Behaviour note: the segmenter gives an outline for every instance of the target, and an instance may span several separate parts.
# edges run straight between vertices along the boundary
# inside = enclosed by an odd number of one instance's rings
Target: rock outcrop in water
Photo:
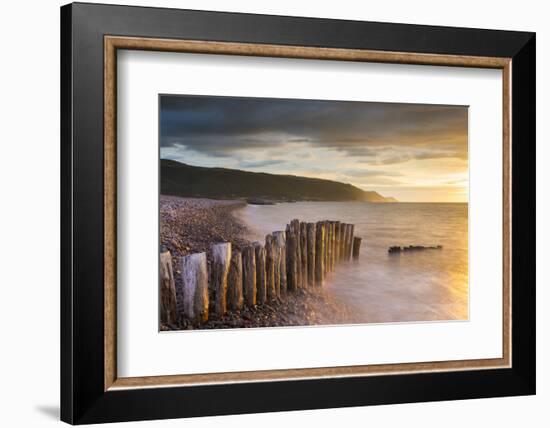
[[[440,245],[432,246],[410,245],[402,247],[398,246],[393,246],[389,247],[388,252],[390,254],[398,254],[402,252],[411,252],[415,251],[432,250],[441,250],[443,247]]]

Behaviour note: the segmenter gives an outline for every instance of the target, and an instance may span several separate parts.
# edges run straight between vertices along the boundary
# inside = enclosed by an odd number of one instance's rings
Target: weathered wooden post
[[[334,256],[335,264],[337,264],[340,260],[340,238],[341,225],[340,221],[336,221],[335,224],[335,245]]]
[[[326,277],[327,271],[327,236],[328,234],[327,225],[326,221],[322,221],[323,229],[323,233],[322,237],[323,241],[322,248],[322,253],[323,265],[322,263],[323,271],[323,282]]]
[[[272,238],[273,251],[274,267],[274,295],[276,299],[280,296],[281,288],[281,262],[282,250],[281,246],[278,241],[278,235],[274,232],[271,234]],[[283,235],[284,238],[284,232]]]
[[[258,242],[254,243],[255,248],[256,268],[256,302],[259,304],[265,303],[267,299],[266,278],[266,251],[264,247]]]
[[[298,241],[295,233],[293,232],[291,227],[287,225],[286,232],[286,259],[287,281],[287,291],[295,291],[298,286],[298,272],[297,247]]]
[[[286,260],[286,233],[283,231],[276,231],[272,233],[275,238],[275,240],[277,251],[277,259],[278,281],[276,278],[276,285],[277,297],[280,297],[282,293],[285,293],[287,289],[287,283]]]
[[[335,264],[335,260],[336,254],[335,256],[336,250],[336,223],[335,221],[331,221],[331,240],[330,244],[331,248],[331,256],[330,261],[331,267],[331,271],[334,271]]]
[[[314,286],[315,282],[315,271],[316,249],[316,227],[315,223],[307,223],[306,227],[307,243],[307,285],[310,287]]]
[[[307,239],[307,223],[301,221],[300,226],[300,248],[301,256],[300,260],[301,264],[300,268],[301,270],[301,286],[304,288],[308,286],[308,262]]]
[[[232,250],[230,266],[228,276],[227,305],[230,311],[242,310],[243,306],[243,284],[242,261],[242,255],[240,251],[236,250]]]
[[[173,275],[171,255],[169,251],[160,252],[160,284],[161,306],[160,304],[161,322],[164,324],[173,324],[177,322],[177,308],[175,283]]]
[[[228,284],[227,279],[230,265],[231,255],[231,243],[218,243],[211,246],[212,253],[211,276],[210,287],[213,293],[214,299],[214,312],[219,317],[223,316],[227,311],[226,297]]]
[[[348,261],[351,260],[352,252],[353,241],[354,233],[354,225],[352,224],[350,224],[350,228],[349,241],[348,245],[349,247],[347,251],[347,259]]]
[[[296,241],[295,246],[296,271],[296,288],[300,288],[302,285],[302,275],[301,264],[302,266],[301,257],[301,244],[300,233],[301,235],[300,228],[300,223],[298,219],[293,219],[290,224],[290,229],[294,236]]]
[[[330,267],[329,253],[330,231],[330,225],[328,220],[324,220],[325,226],[325,241],[324,245],[325,249],[325,278],[330,271],[329,272]]]
[[[281,252],[277,232],[272,232],[271,236],[271,240],[273,249],[274,271],[274,293],[277,298],[280,294],[281,281],[280,268],[280,254]],[[266,241],[267,243],[267,236]]]
[[[344,261],[345,259],[345,252],[346,240],[347,226],[349,226],[345,223],[341,223],[340,228],[340,244],[339,253],[340,261]]]
[[[184,315],[194,322],[199,323],[204,322],[208,320],[208,309],[209,305],[208,288],[208,283],[207,262],[206,253],[196,253],[182,257],[182,285],[183,305]]]
[[[336,222],[335,223],[335,241],[334,245],[335,249],[335,264],[339,263],[338,262],[339,248],[339,236],[340,222],[338,221]]]
[[[254,246],[251,245],[244,248],[242,253],[243,263],[243,285],[244,301],[247,307],[251,307],[256,305],[256,267],[255,250]]]
[[[326,222],[327,226],[327,244],[326,242],[327,249],[327,253],[326,268],[327,272],[331,272],[332,270],[331,257],[332,259],[332,243],[331,245],[332,239],[332,224],[331,220]]]
[[[334,269],[334,265],[332,261],[334,260],[334,229],[335,231],[334,225],[334,221],[330,220],[329,219],[328,226],[330,230],[329,237],[329,242],[328,244],[330,249],[329,253],[328,262],[329,270],[332,272]]]
[[[359,258],[360,249],[362,238],[358,237],[354,237],[353,244],[353,258],[354,260],[358,260]]]
[[[325,226],[324,222],[320,221],[316,223],[315,255],[315,284],[318,286],[322,286],[324,281],[325,274],[324,267],[324,254],[325,232]]]
[[[267,234],[265,240],[265,260],[266,268],[265,266],[266,286],[266,298],[270,301],[275,300],[277,296],[275,279],[276,273],[276,254],[275,239],[272,234]]]
[[[291,260],[292,252],[290,248],[291,231],[289,223],[285,228],[285,254],[286,276],[286,284],[287,286],[285,290],[287,292],[290,288],[290,283],[294,280],[292,279],[293,273],[292,275]]]
[[[343,260],[348,262],[349,258],[350,247],[351,237],[350,233],[351,231],[351,226],[350,224],[346,224],[345,233],[345,240],[344,247]]]
[[[327,244],[326,242],[327,250],[327,264],[326,268],[327,272],[331,272],[332,268],[330,264],[330,259],[332,255],[332,248],[330,245],[330,243],[332,239],[332,228],[330,224],[330,220],[327,220]]]

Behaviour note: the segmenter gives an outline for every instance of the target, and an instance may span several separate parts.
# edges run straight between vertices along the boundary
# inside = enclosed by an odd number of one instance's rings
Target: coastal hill
[[[192,166],[168,159],[161,159],[161,194],[186,197],[200,197],[216,199],[251,198],[267,201],[348,201],[387,202],[397,202],[395,198],[385,197],[374,191],[364,191],[350,184],[329,180],[296,176],[252,172],[240,170],[223,168],[212,168]]]

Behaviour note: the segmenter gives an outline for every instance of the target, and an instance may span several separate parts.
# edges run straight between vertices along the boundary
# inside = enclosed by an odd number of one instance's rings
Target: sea
[[[380,203],[358,202],[294,202],[271,205],[248,205],[236,213],[247,225],[250,230],[250,239],[264,242],[266,234],[283,229],[293,219],[309,222],[324,220],[336,220],[355,225],[355,235],[362,238],[359,260],[338,264],[324,285],[328,293],[349,307],[366,323],[382,323],[463,320],[468,320],[468,203]],[[441,244],[442,248],[389,254],[389,246],[405,246],[409,245],[436,246]]]

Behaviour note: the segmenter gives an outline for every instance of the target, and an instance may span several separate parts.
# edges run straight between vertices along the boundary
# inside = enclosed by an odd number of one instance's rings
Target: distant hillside
[[[364,191],[350,184],[328,180],[287,175],[281,175],[251,172],[233,169],[197,167],[166,159],[161,159],[161,194],[188,197],[201,197],[217,199],[248,198],[254,198],[273,201],[345,201],[396,202],[395,198],[386,198],[374,191]]]

